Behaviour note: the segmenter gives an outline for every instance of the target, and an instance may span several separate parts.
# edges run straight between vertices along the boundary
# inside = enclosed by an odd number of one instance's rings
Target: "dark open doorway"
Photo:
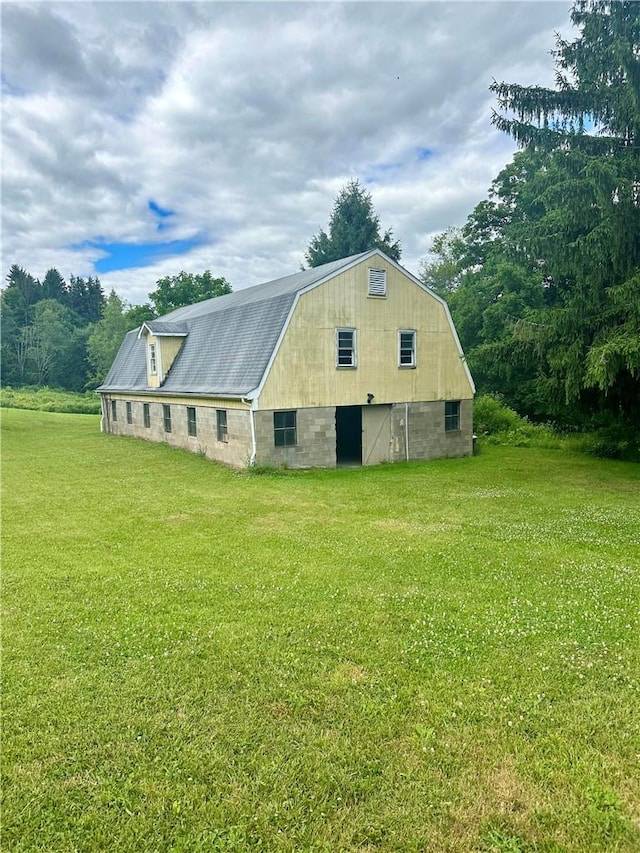
[[[362,410],[360,406],[345,406],[336,408],[336,459],[337,465],[362,465]]]

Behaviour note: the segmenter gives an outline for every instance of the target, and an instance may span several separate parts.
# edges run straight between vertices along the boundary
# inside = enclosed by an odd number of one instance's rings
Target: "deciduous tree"
[[[231,293],[232,289],[230,284],[223,278],[214,278],[208,269],[201,274],[194,274],[183,271],[175,276],[167,276],[158,280],[156,289],[149,296],[157,316],[162,316],[178,308],[189,305],[208,299]]]

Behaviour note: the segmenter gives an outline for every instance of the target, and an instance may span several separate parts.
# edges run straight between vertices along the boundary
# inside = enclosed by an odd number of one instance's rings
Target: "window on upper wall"
[[[416,367],[416,332],[413,330],[400,330],[398,334],[398,348],[399,346],[398,361],[399,367]]]
[[[112,400],[111,403],[111,415],[113,422],[117,421],[117,404],[116,400]]]
[[[217,440],[221,442],[228,443],[227,410],[216,410],[217,436]]]
[[[196,410],[195,407],[187,407],[187,421],[188,435],[193,437],[197,436]]]
[[[150,413],[150,404],[144,402],[143,407],[143,420],[145,428],[150,428],[151,424]]]
[[[276,447],[297,445],[297,415],[296,411],[281,411],[279,412],[274,412],[274,443]]]
[[[132,406],[131,402],[126,402],[126,419],[128,424],[132,424],[133,420],[132,415]]]
[[[336,366],[354,368],[357,366],[356,344],[356,329],[336,329]]]
[[[386,270],[382,269],[369,268],[368,273],[368,296],[379,297],[386,297]]]
[[[445,431],[458,431],[460,428],[460,401],[445,401]]]
[[[153,375],[157,374],[157,363],[156,344],[152,342],[149,346],[149,363],[150,373]]]
[[[170,405],[163,404],[163,415],[164,431],[167,433],[171,433],[172,429],[171,418],[171,409]]]

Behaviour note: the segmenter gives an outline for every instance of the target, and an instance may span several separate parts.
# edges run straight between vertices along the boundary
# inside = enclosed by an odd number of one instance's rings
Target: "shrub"
[[[513,410],[505,405],[498,397],[491,395],[481,395],[474,401],[474,431],[480,435],[493,435],[497,433],[505,433],[518,430],[524,423],[528,423],[526,419],[522,418]]]
[[[614,423],[599,429],[583,438],[582,447],[582,452],[601,458],[618,459],[633,461],[640,461],[640,433],[634,431],[626,423]]]
[[[12,408],[63,413],[100,414],[100,399],[95,392],[80,393],[53,389],[46,387],[24,387],[16,389],[7,387],[0,390],[0,406],[6,408]]]

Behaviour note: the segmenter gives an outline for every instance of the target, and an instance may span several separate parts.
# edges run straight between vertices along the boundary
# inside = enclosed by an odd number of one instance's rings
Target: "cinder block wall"
[[[220,442],[217,438],[217,421],[216,408],[196,406],[196,420],[197,436],[188,436],[187,405],[171,404],[171,433],[164,431],[163,403],[150,402],[150,427],[144,427],[143,402],[132,401],[132,424],[128,424],[126,418],[126,400],[117,400],[118,418],[114,423],[111,417],[111,404],[108,402],[108,432],[119,435],[127,435],[167,444],[203,454],[210,459],[223,462],[236,467],[245,467],[248,463],[252,452],[250,414],[249,410],[237,409],[227,409],[227,420],[228,442]]]
[[[250,411],[241,409],[227,409],[228,442],[218,442],[216,408],[196,406],[197,437],[188,436],[187,405],[171,404],[172,432],[164,432],[163,408],[161,403],[149,402],[151,422],[149,429],[143,425],[143,402],[131,402],[133,424],[126,423],[126,400],[117,400],[118,420],[112,422],[110,401],[108,405],[107,430],[115,434],[128,435],[168,444],[204,454],[207,458],[237,467],[247,467],[252,451]],[[405,431],[408,423],[409,459],[418,460],[472,455],[473,400],[462,400],[460,406],[460,430],[445,431],[445,401],[409,403],[408,416],[404,404],[393,404],[391,411],[391,461],[403,461],[406,457]],[[285,447],[274,447],[273,410],[254,412],[257,450],[256,463],[293,467],[336,467],[335,407],[297,409],[297,445]]]
[[[473,411],[473,400],[461,400],[460,405],[460,430],[445,431],[445,401],[408,403],[408,414],[404,404],[393,404],[391,413],[392,423],[392,461],[400,461],[406,459],[406,431],[408,422],[408,435],[409,459],[418,460],[471,455],[472,451]]]
[[[330,407],[297,409],[297,442],[296,446],[274,447],[274,429],[273,410],[269,410],[254,412],[257,448],[257,463],[270,465],[296,467],[336,467],[335,407]]]

